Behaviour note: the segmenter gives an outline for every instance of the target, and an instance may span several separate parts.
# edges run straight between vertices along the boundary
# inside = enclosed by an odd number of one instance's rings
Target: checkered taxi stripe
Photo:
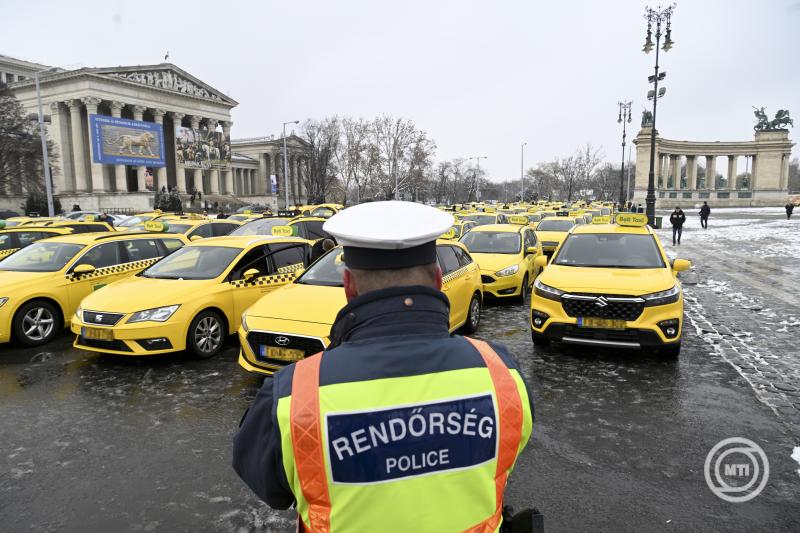
[[[71,273],[65,277],[70,281],[80,281],[115,274],[139,271],[144,269],[158,261],[161,258],[151,258],[153,259],[142,260],[105,267],[99,268],[89,274],[77,275]]]
[[[304,267],[304,263],[299,263],[297,264],[289,265],[285,267],[281,267],[278,274],[273,274],[256,278],[248,282],[242,279],[229,282],[235,288],[239,288],[283,284],[288,283],[294,280],[298,275],[297,271]]]
[[[449,273],[442,278],[443,282],[446,283],[450,282],[462,276],[467,274],[469,272],[470,268],[474,263],[464,266],[456,270]]]
[[[19,249],[20,248],[13,248],[15,249],[11,249],[0,251],[0,259],[5,257],[13,253]]]

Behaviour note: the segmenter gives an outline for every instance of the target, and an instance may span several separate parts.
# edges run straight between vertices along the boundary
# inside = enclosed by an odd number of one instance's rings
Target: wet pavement
[[[800,410],[800,351],[800,302],[797,296],[797,258],[792,256],[800,220],[786,231],[771,211],[715,213],[711,222],[719,221],[719,229],[705,234],[687,227],[681,248],[669,251],[693,260],[696,267],[684,277],[688,313],[683,350],[678,361],[621,351],[601,351],[554,346],[533,349],[524,305],[497,305],[486,307],[479,335],[505,344],[515,353],[534,390],[536,413],[533,438],[518,462],[508,487],[507,502],[519,508],[535,504],[545,514],[548,531],[711,531],[800,531],[800,464],[789,458],[800,437],[797,415]],[[231,437],[262,380],[239,369],[234,338],[221,356],[205,362],[180,357],[133,359],[93,355],[73,349],[66,335],[41,350],[2,346],[0,354],[0,531],[293,531],[292,512],[271,512],[250,493],[230,468]],[[722,502],[707,487],[702,470],[707,452],[722,438],[747,437],[761,446],[770,460],[771,474],[764,492],[748,503]],[[773,237],[742,238],[763,225]]]

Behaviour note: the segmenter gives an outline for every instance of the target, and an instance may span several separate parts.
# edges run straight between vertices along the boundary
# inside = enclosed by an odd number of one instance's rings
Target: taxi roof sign
[[[456,236],[456,232],[455,228],[452,227],[440,236],[443,239],[454,239]]]
[[[618,213],[615,219],[616,223],[621,226],[638,227],[644,227],[647,223],[648,219],[646,214],[634,213]]]
[[[144,229],[149,232],[168,232],[169,226],[166,222],[162,221],[155,220],[151,220],[144,223]]]
[[[84,217],[84,221],[87,222],[94,222],[96,217],[94,216],[96,215],[87,215]]]
[[[251,215],[253,213],[252,210],[248,209],[247,209],[243,211],[243,214],[247,215]]]
[[[591,223],[594,224],[610,224],[611,222],[611,217],[607,215],[605,216],[596,216],[592,218]]]
[[[527,225],[528,223],[528,219],[526,216],[516,215],[512,215],[507,217],[510,224]]]
[[[289,237],[297,235],[297,226],[284,225],[282,226],[275,226],[271,229],[271,233],[273,236],[284,237]]]

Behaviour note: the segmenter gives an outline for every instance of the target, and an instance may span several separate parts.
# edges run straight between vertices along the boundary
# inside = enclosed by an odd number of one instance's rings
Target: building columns
[[[224,171],[224,194],[232,195],[234,193],[233,182],[232,162]],[[221,124],[222,125],[224,141],[227,141],[230,147],[229,139],[230,141],[230,130],[232,125],[232,121],[222,121]]]
[[[98,114],[98,107],[102,100],[95,97],[85,97],[80,100],[86,105],[87,115],[87,132],[89,132],[89,149],[91,176],[91,185],[93,193],[99,193],[106,192],[105,189],[103,169],[102,165],[94,162],[94,148],[91,142],[91,127],[90,116]]]
[[[114,165],[115,185],[115,190],[118,192],[127,192],[126,165]],[[125,104],[117,101],[111,101],[111,113],[113,118],[121,118],[121,112]]]
[[[737,156],[729,155],[728,158],[728,167],[727,174],[728,172],[727,183],[727,188],[732,189],[736,189],[737,160]]]
[[[203,172],[201,168],[193,169],[193,187],[199,192],[204,192],[203,181]],[[201,117],[195,115],[191,115],[189,121],[190,119],[190,126],[195,132],[199,131],[200,127],[200,123]]]
[[[185,169],[184,165],[178,162],[177,157],[177,144],[176,147],[175,167],[176,175],[176,185],[179,193],[186,193],[188,188],[186,182]],[[174,130],[182,126],[182,121],[186,114],[175,112],[171,112],[171,117],[172,115]]]
[[[76,192],[88,192],[88,175],[85,156],[85,145],[83,133],[81,111],[81,101],[76,99],[66,101],[70,111],[71,133],[75,179],[75,184]]]
[[[66,114],[63,107],[59,102],[54,102],[50,104],[52,120],[52,138],[57,140],[54,144],[61,147],[60,155],[62,164],[51,170],[52,172],[51,176],[55,191],[63,193],[71,190],[72,175],[71,168],[72,154],[67,148],[67,137],[69,133],[67,129],[66,118]]]
[[[167,171],[166,167],[157,167],[154,178],[154,189],[156,192],[160,191],[162,187],[166,187],[168,185],[167,178]],[[154,123],[163,125],[163,118],[166,113],[166,111],[159,109],[153,109],[152,112],[154,119]]]
[[[692,155],[687,155],[687,188],[690,190],[695,190],[697,187],[696,183],[697,167],[697,160],[696,156]]]
[[[218,195],[220,192],[220,186],[219,182],[220,180],[219,171],[216,169],[210,169],[210,194]],[[208,131],[212,132],[216,131],[216,128],[219,122],[215,119],[206,119]]]
[[[137,192],[147,192],[146,183],[146,166],[141,165],[136,167],[137,179]],[[143,114],[146,109],[146,106],[137,105],[132,106],[134,120],[143,121]]]
[[[678,189],[679,185],[678,181],[679,181],[677,164],[678,156],[671,154],[669,157],[669,173],[667,183],[667,188],[672,189]]]
[[[706,155],[706,170],[705,185],[705,189],[716,190],[716,156],[712,155]]]

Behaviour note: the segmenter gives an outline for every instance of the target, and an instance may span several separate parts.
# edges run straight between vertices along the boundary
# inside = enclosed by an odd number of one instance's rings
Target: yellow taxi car
[[[541,269],[535,266],[535,260],[542,252],[534,231],[526,225],[514,224],[494,224],[476,227],[460,239],[480,267],[484,293],[495,298],[510,298],[522,302],[532,282]]]
[[[241,223],[245,223],[255,219],[259,219],[265,216],[263,213],[254,213],[250,211],[243,211],[245,212],[235,214],[228,216],[225,220],[237,222]]]
[[[139,231],[164,231],[168,233],[185,235],[190,241],[194,241],[205,238],[223,236],[227,235],[240,226],[239,222],[224,219],[186,218],[160,217],[160,218],[148,221],[142,224],[129,227],[128,231],[134,232]],[[163,229],[159,229],[163,223]]]
[[[58,220],[47,221],[39,223],[35,222],[30,222],[21,227],[31,228],[29,227],[46,228],[60,228],[71,229],[73,233],[91,233],[112,232],[116,230],[110,224],[103,222],[90,220],[86,221],[80,221],[65,219],[56,219]]]
[[[251,236],[225,237],[195,241],[146,269],[139,275],[122,280],[86,297],[71,322],[72,332],[76,334],[74,346],[85,350],[131,356],[152,355],[187,350],[199,358],[209,358],[218,353],[227,337],[238,329],[243,311],[264,295],[289,282],[310,262],[311,246],[307,240],[291,237]]]
[[[22,226],[30,224],[42,224],[48,222],[63,220],[63,219],[56,217],[23,216],[18,216],[16,217],[10,217],[5,220],[5,227],[11,227]]]
[[[568,231],[578,224],[576,217],[562,216],[545,216],[538,224],[536,230],[536,235],[541,244],[544,255],[550,258],[565,237]],[[580,224],[586,223],[582,218]],[[559,214],[566,215],[563,211]]]
[[[26,226],[3,229],[3,221],[0,221],[0,259],[1,259],[39,240],[57,236],[71,234],[72,230],[68,228],[46,228],[30,227]]]
[[[243,316],[238,333],[241,347],[239,363],[244,369],[254,373],[271,374],[284,366],[325,349],[330,342],[329,336],[331,327],[339,310],[347,304],[342,281],[342,247],[337,247],[313,264],[293,283],[258,300]],[[469,334],[478,330],[483,297],[479,268],[463,245],[453,241],[438,240],[437,245],[437,260],[443,275],[442,290],[450,302],[450,332],[462,329]]]
[[[173,235],[109,233],[101,234],[86,233],[78,235],[67,235],[40,240],[20,250],[0,261],[0,343],[8,342],[12,339],[24,345],[34,346],[46,343],[54,337],[64,325],[68,325],[75,310],[83,298],[112,282],[135,274],[188,242],[183,236]]]
[[[535,283],[531,301],[530,325],[534,344],[541,345],[553,340],[582,345],[650,350],[655,349],[669,356],[679,355],[683,320],[683,296],[677,273],[692,267],[688,260],[676,259],[670,263],[656,234],[646,224],[646,215],[623,213],[616,216],[617,224],[594,224],[575,227],[568,235]]]
[[[245,223],[231,232],[231,236],[264,235],[270,235],[273,227],[282,226],[289,226],[292,230],[292,235],[311,241],[317,241],[325,239],[330,239],[334,240],[333,237],[323,230],[323,225],[327,219],[319,217],[313,217],[299,216],[291,218],[279,217],[265,217]]]
[[[469,231],[473,228],[477,226],[477,223],[470,221],[466,221],[456,220],[456,221],[447,232],[444,233],[440,238],[444,239],[455,240],[459,239]]]
[[[478,213],[474,213],[463,215],[459,215],[459,220],[475,222],[477,226],[493,224],[503,224],[508,223],[507,215],[503,213],[489,212],[480,212]]]
[[[165,213],[160,210],[155,210],[148,212],[138,213],[126,219],[116,226],[118,231],[126,231],[131,227],[143,225],[146,221],[157,220],[161,218],[174,215],[174,213]]]

